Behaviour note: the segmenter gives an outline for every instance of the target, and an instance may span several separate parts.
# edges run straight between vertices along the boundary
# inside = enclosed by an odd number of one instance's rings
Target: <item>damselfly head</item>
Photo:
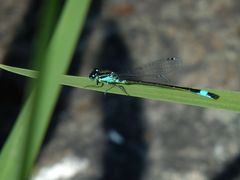
[[[94,68],[94,70],[89,74],[89,78],[92,80],[94,80],[98,77],[100,73],[100,69],[96,68]]]

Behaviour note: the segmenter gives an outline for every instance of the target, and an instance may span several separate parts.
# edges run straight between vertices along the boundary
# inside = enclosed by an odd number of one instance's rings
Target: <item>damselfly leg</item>
[[[112,84],[112,86],[105,91],[104,94],[106,95],[108,91],[114,88],[115,87],[117,87],[127,95],[129,95],[124,87],[120,85],[116,84]]]

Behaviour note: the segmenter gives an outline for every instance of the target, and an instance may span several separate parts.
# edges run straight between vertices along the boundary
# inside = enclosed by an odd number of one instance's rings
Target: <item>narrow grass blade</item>
[[[193,94],[189,92],[176,90],[177,89],[170,89],[151,86],[143,85],[123,85],[125,89],[126,89],[130,96],[143,98],[155,100],[160,100],[179,103],[198,106],[205,107],[222,109],[236,111],[240,111],[240,92],[234,91],[221,90],[209,89],[205,89],[216,94],[220,96],[220,98],[216,100],[211,99]],[[59,83],[69,86],[80,88],[89,89],[102,92],[104,92],[111,86],[106,85],[101,88],[99,87],[94,87],[96,82],[91,81],[86,77],[82,77],[63,75]],[[29,77],[37,78],[37,72],[30,70],[7,66],[1,64],[0,67],[1,68],[14,73]],[[107,92],[110,93],[125,95],[120,89],[116,87]]]
[[[79,35],[83,26],[84,21],[90,2],[89,0],[70,0],[72,1],[67,1],[60,19],[48,46],[44,60],[41,64],[40,69],[39,77],[36,84],[36,92],[33,92],[21,112],[11,134],[3,148],[0,155],[0,167],[1,171],[0,176],[0,180],[11,179],[9,180],[27,179],[40,148],[56,101],[60,90],[59,81],[67,69],[76,45]],[[34,77],[38,74],[29,73]],[[21,72],[25,74],[25,71]]]

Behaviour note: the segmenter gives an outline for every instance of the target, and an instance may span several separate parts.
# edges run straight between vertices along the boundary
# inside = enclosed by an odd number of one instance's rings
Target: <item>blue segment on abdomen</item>
[[[209,92],[206,90],[200,90],[199,93],[196,94],[206,97],[211,98],[213,97],[209,96]]]

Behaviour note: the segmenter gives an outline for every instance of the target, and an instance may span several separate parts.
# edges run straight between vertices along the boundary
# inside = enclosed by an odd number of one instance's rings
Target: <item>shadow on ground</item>
[[[118,180],[122,179],[137,180],[141,179],[144,170],[147,151],[147,147],[144,136],[145,127],[143,121],[142,107],[141,100],[131,97],[108,94],[104,95],[106,96],[102,96],[102,109],[104,116],[103,123],[103,127],[106,134],[106,150],[103,159],[103,174],[101,178],[103,180],[113,179]],[[101,47],[99,59],[99,64],[101,68],[112,69],[115,71],[121,71],[125,68],[131,67],[132,60],[131,59],[121,36],[118,31],[118,28],[115,22],[111,20],[107,20],[104,27],[105,33],[105,38]]]

